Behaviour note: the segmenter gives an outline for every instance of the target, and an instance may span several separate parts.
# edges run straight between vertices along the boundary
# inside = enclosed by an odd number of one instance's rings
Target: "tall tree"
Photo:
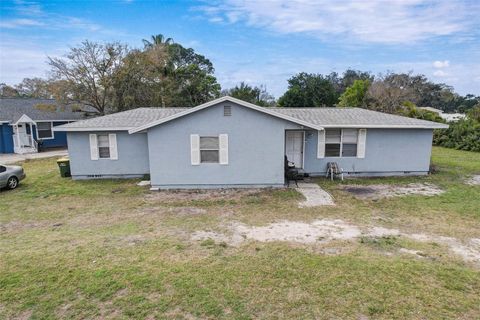
[[[165,71],[168,55],[164,47],[157,46],[144,51],[138,50],[131,50],[124,59],[122,67],[115,74],[113,83],[114,91],[114,105],[118,111],[139,107],[164,107],[170,104],[167,92],[166,92],[169,80]]]
[[[480,123],[480,103],[477,104],[477,105],[470,109],[467,113],[468,118],[469,118],[476,121]]]
[[[475,107],[477,104],[480,105],[480,96],[476,96],[472,94],[468,94],[464,96],[456,95],[455,96],[454,101],[450,106],[450,107],[444,109],[444,111],[449,112],[456,112],[465,113],[469,110]]]
[[[342,85],[344,89],[345,89],[353,85],[356,80],[360,80],[367,81],[371,83],[374,79],[374,76],[369,72],[360,71],[360,70],[347,69],[343,74],[342,77]]]
[[[212,62],[204,56],[195,52],[193,48],[186,48],[176,42],[167,46],[168,58],[166,70],[167,75],[170,80],[170,85],[169,90],[174,106],[180,106],[189,107],[206,102],[220,95],[220,86],[214,76],[214,68]]]
[[[113,109],[112,98],[114,94],[113,87],[114,76],[122,65],[127,50],[126,46],[117,42],[103,44],[87,41],[83,41],[79,47],[71,48],[65,58],[56,58],[48,57],[48,62],[55,80],[64,80],[69,94],[65,95],[69,99],[90,106],[97,110],[101,115]]]
[[[4,83],[0,83],[0,97],[5,98],[11,98],[20,97],[18,90],[13,87],[8,85]]]
[[[147,50],[148,49],[156,46],[167,45],[174,43],[173,38],[166,38],[164,35],[160,34],[156,34],[158,35],[153,35],[151,36],[151,40],[142,39],[143,44],[144,42],[144,46]]]
[[[213,75],[214,71],[213,64],[205,57],[197,53],[192,48],[186,48],[176,43],[166,43],[162,40],[161,44],[146,47],[142,50],[133,50],[125,57],[123,65],[116,74],[114,83],[116,107],[121,110],[142,106],[163,107],[191,107],[208,101],[220,95],[220,86]]]
[[[338,96],[342,95],[348,87],[352,86],[355,80],[367,80],[371,83],[374,79],[374,76],[370,72],[358,71],[360,70],[347,69],[341,76],[336,72],[332,72],[324,77],[329,80],[332,84]]]
[[[407,101],[411,102],[415,101],[413,93],[411,89],[395,85],[391,83],[377,80],[369,86],[365,100],[366,102],[366,108],[384,112],[389,113],[397,113],[400,109],[402,104]]]
[[[40,78],[37,77],[33,78],[23,78],[22,82],[15,86],[21,96],[25,97],[38,98],[47,98],[47,99],[52,97],[52,92],[51,94],[50,87],[51,83],[47,80]]]
[[[370,85],[370,80],[355,80],[351,86],[347,87],[344,93],[340,96],[338,106],[341,107],[360,107],[364,105],[365,101],[365,97],[367,92]]]
[[[256,87],[258,86],[251,86],[243,82],[233,88],[222,91],[222,95],[227,95],[258,105],[266,107],[275,106],[275,100],[273,96],[269,94],[264,86]]]
[[[284,95],[278,99],[278,105],[282,107],[333,107],[338,101],[338,95],[330,79],[320,74],[299,73],[288,80],[288,88]]]

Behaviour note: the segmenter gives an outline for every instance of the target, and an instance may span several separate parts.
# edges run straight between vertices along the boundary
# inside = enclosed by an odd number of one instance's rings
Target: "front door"
[[[296,168],[303,168],[303,157],[304,135],[304,131],[286,131],[285,153],[289,161],[294,163]]]
[[[18,133],[19,137],[20,147],[23,147],[30,146],[30,143],[27,131],[27,124],[25,123],[20,123],[22,124],[18,124]]]

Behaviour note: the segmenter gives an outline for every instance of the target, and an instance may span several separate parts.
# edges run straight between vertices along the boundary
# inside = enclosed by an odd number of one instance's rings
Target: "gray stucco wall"
[[[365,158],[361,159],[352,157],[340,158],[327,157],[322,159],[317,159],[317,142],[318,136],[316,131],[308,131],[306,135],[305,148],[305,170],[313,175],[325,174],[327,165],[327,162],[337,162],[347,173],[366,176],[389,175],[418,174],[425,174],[429,171],[432,143],[432,137],[433,131],[425,129],[367,129],[366,149]]]
[[[108,133],[116,133],[117,137],[118,160],[103,159],[95,160],[90,160],[90,153],[89,134],[98,132],[68,132],[67,136],[71,170],[73,179],[85,179],[92,175],[103,175],[100,178],[131,177],[140,177],[149,173],[148,148],[147,133],[141,133],[129,135],[128,132],[122,132],[118,131]]]
[[[267,115],[260,112],[230,103],[222,103],[150,129],[148,130],[149,154],[152,187],[168,188],[207,187],[244,186],[279,186],[284,184],[284,133],[286,129],[296,129],[301,127],[296,124]],[[202,136],[215,136],[221,134],[228,134],[229,144],[229,165],[209,164],[191,165],[190,140],[190,134],[198,134]],[[223,116],[223,105],[232,105],[232,116]]]
[[[72,177],[76,179],[97,178],[92,175],[101,175],[101,178],[122,177],[138,177],[150,173],[152,188],[190,188],[280,186],[284,185],[285,130],[303,130],[302,126],[231,103],[223,103],[149,129],[147,133],[139,133],[130,135],[126,132],[115,132],[117,136],[118,160],[101,159],[94,161],[90,159],[89,132],[69,132],[67,136],[71,163]],[[325,175],[327,162],[338,162],[347,174],[362,176],[375,176],[417,174],[426,174],[429,169],[432,139],[432,130],[414,129],[367,129],[366,154],[365,159],[351,158],[328,158],[317,159],[317,131],[306,128],[305,138],[304,170],[313,175]],[[216,136],[220,134],[228,134],[229,144],[229,165],[209,164],[191,165],[190,142],[190,134],[198,134],[202,136]],[[223,105],[232,106],[232,116],[225,117],[223,113]]]

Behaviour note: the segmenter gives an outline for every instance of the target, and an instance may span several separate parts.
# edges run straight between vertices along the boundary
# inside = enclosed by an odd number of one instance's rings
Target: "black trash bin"
[[[57,163],[59,167],[61,177],[69,177],[71,176],[70,169],[70,163],[68,158],[62,158],[57,160]]]

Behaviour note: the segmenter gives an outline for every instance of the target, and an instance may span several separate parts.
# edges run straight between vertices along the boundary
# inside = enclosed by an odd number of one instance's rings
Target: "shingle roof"
[[[0,98],[0,121],[6,121],[14,124],[24,113],[34,121],[43,120],[77,120],[85,118],[83,112],[74,112],[71,105],[63,105],[52,99],[41,99],[19,98]],[[49,106],[55,106],[57,111],[51,111]]]
[[[271,108],[276,112],[309,122],[310,123],[324,127],[356,127],[360,128],[387,127],[433,128],[446,128],[447,126],[440,123],[389,114],[360,108]]]
[[[229,97],[222,97],[206,104],[192,108],[140,108],[96,118],[77,122],[57,127],[57,130],[74,131],[103,130],[129,130],[131,133],[140,131],[163,122],[169,121],[181,116],[226,100],[258,110],[263,111],[273,116],[277,116],[281,118],[314,128],[344,127],[361,128],[419,128],[428,129],[445,128],[449,126],[439,123],[416,119],[357,108],[263,108]]]
[[[189,109],[187,108],[138,108],[126,111],[125,111],[91,119],[79,121],[66,125],[60,126],[67,128],[106,128],[104,129],[114,128],[117,130],[126,130],[144,125],[149,123],[175,114]]]

